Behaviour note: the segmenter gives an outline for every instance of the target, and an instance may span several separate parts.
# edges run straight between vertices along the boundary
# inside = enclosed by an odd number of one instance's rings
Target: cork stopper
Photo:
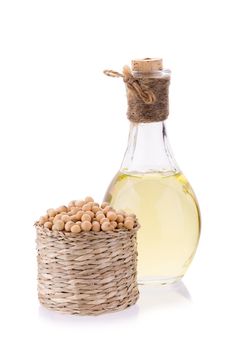
[[[131,63],[132,71],[135,71],[147,74],[158,70],[162,70],[163,68],[163,63],[161,58],[143,58],[145,59],[140,59],[132,60]]]
[[[129,120],[135,123],[141,123],[160,122],[166,119],[169,114],[169,95],[170,73],[168,70],[163,70],[163,63],[161,58],[146,58],[142,59],[135,59],[131,61],[132,71],[129,66],[124,66],[122,74],[112,70],[105,70],[104,73],[109,76],[114,77],[121,77],[126,85],[128,104],[128,108],[127,115]]]

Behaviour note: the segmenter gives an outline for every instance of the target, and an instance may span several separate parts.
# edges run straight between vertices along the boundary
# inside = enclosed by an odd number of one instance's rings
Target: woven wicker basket
[[[115,311],[124,309],[131,305],[135,304],[139,296],[136,273],[137,263],[137,251],[136,234],[138,227],[130,231],[124,230],[114,230],[114,232],[85,232],[77,234],[69,233],[61,231],[55,232],[45,228],[36,225],[37,234],[38,268],[38,294],[40,302],[47,308],[71,314],[90,315],[97,315],[102,313]]]

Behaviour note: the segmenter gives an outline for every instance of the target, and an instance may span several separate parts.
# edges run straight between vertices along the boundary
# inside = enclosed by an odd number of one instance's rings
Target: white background
[[[232,37],[233,27],[231,1],[144,0],[106,1],[0,0],[0,122],[1,180],[0,184],[1,212],[1,247],[0,260],[1,276],[0,285],[1,349],[115,349],[130,349],[144,347],[151,349],[232,349],[232,314],[233,310],[232,261],[233,242],[232,221],[232,163],[233,140],[232,135],[233,106],[232,101]],[[173,287],[141,289],[141,299],[136,306],[123,312],[97,317],[70,317],[50,312],[38,305],[36,288],[36,259],[34,221],[49,207],[56,207],[70,200],[90,195],[101,201],[108,183],[118,169],[127,143],[128,122],[125,116],[126,106],[125,90],[121,80],[108,78],[102,74],[104,68],[119,70],[133,58],[140,58],[162,56],[165,66],[173,71],[170,89],[170,116],[167,122],[168,136],[178,163],[194,188],[200,203],[202,215],[202,236],[196,256],[182,283]]]

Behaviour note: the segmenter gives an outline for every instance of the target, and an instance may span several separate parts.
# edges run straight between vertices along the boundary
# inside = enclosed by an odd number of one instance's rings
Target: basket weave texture
[[[38,288],[38,293],[39,301],[47,308],[71,314],[90,315],[96,315],[107,312],[111,312],[125,309],[129,306],[135,304],[139,296],[137,284],[137,246],[136,235],[138,227],[131,230],[116,230],[108,232],[84,232],[76,234],[59,231],[55,232],[43,227],[36,225],[37,234]]]

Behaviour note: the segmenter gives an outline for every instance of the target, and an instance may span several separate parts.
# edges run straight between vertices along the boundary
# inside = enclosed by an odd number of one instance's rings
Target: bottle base
[[[181,276],[158,276],[138,277],[138,284],[141,285],[150,285],[148,284],[155,285],[165,285],[174,283],[182,279],[183,275],[179,275]]]

